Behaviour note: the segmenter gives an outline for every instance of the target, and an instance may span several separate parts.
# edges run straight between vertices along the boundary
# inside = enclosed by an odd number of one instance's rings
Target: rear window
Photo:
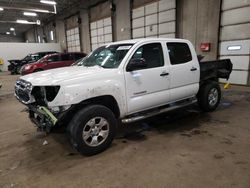
[[[84,57],[84,54],[79,53],[75,53],[77,54],[74,54],[74,59],[76,60],[80,59]]]
[[[169,42],[168,44],[167,42],[168,51],[171,63],[173,65],[186,63],[192,60],[192,57],[191,52],[188,45],[185,43]]]

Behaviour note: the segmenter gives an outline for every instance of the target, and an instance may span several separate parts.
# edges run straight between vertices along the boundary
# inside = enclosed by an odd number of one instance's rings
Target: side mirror
[[[146,68],[147,66],[147,64],[144,58],[137,58],[135,59],[131,59],[128,64],[126,70],[129,71],[133,71],[139,69]]]

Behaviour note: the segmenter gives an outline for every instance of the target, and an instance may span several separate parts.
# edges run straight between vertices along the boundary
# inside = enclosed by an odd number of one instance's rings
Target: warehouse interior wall
[[[83,9],[82,11],[81,9],[80,16],[81,20],[80,29],[81,36],[80,40],[81,38],[82,51],[86,53],[90,53],[91,51],[90,33],[90,27],[89,23],[90,25],[89,18],[89,11],[87,9]]]
[[[156,0],[115,0],[111,1],[102,1],[90,7],[79,10],[79,16],[81,20],[79,24],[73,16],[72,21],[64,19],[49,22],[50,26],[44,25],[43,31],[47,41],[45,42],[59,42],[63,50],[67,50],[67,45],[65,33],[66,28],[64,27],[78,26],[80,30],[81,51],[88,53],[91,51],[91,44],[90,23],[97,20],[111,16],[112,20],[112,29],[113,41],[132,39],[131,26],[131,14],[133,6],[139,6],[153,2]],[[194,45],[198,54],[204,55],[206,60],[216,59],[218,55],[218,46],[221,0],[176,0],[177,7],[176,12],[176,38],[184,38],[190,40]],[[37,42],[37,37],[33,28],[26,33],[26,39],[30,42]],[[209,52],[202,52],[200,49],[200,43],[207,42],[211,44],[211,48]],[[55,30],[55,41],[50,41],[48,34],[50,30]],[[50,25],[55,21],[55,27]],[[113,3],[114,7],[111,7]]]
[[[56,29],[56,33],[55,38],[56,42],[60,44],[62,51],[65,51],[66,49],[66,40],[65,27],[64,20],[59,20],[59,19],[55,21],[56,28],[54,29]]]
[[[114,26],[113,25],[114,36],[114,40],[117,40],[115,41],[130,39],[131,37],[131,19],[130,21],[131,13],[131,2],[130,0],[126,1],[122,0],[115,0],[114,3],[116,5],[116,9],[114,12],[113,16],[113,20]]]
[[[0,34],[0,42],[25,42],[25,37],[23,36],[16,36],[12,35]]]
[[[177,38],[183,38],[187,39],[191,41],[195,47],[198,54],[205,56],[205,60],[209,60],[216,59],[218,54],[218,46],[220,15],[220,10],[221,0],[177,0]],[[211,48],[209,52],[201,52],[200,47],[201,43],[211,43]]]

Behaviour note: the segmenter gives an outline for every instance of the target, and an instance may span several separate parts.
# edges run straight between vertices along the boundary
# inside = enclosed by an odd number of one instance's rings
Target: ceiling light
[[[40,2],[46,4],[55,5],[58,4],[54,1],[44,0],[40,0]]]
[[[37,14],[33,12],[23,12],[23,15],[28,16],[37,16]]]
[[[49,10],[37,9],[31,9],[34,11],[44,13],[50,13],[50,11]]]
[[[10,28],[10,31],[15,31],[15,29],[14,28]]]
[[[34,24],[34,25],[38,23],[36,22],[30,22],[26,20],[16,20],[15,24],[16,23],[23,24]]]
[[[17,23],[26,24],[30,23],[26,20],[16,20]]]
[[[0,11],[3,11],[4,10],[1,6],[0,9]]]
[[[7,35],[11,34],[9,33],[11,32],[6,32]]]

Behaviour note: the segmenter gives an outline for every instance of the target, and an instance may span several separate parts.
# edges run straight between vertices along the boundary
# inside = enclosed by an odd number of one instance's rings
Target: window
[[[84,66],[88,67],[95,66],[99,66],[103,68],[117,68],[120,64],[123,59],[133,44],[118,44],[114,45],[102,46],[93,51],[90,55],[85,58],[82,59],[82,61],[78,62],[77,66]]]
[[[71,59],[69,54],[63,54],[61,57],[62,62],[63,61],[67,61],[72,59],[72,57]]]
[[[77,54],[73,54],[74,56],[75,61],[76,60],[80,59],[84,57],[84,55],[80,53],[75,53]]]
[[[53,62],[60,61],[60,59],[58,55],[54,55],[56,56],[52,56],[48,58],[49,63],[50,62]]]
[[[171,64],[173,65],[180,64],[188,62],[192,60],[192,55],[190,51],[189,47],[186,43],[170,42],[168,44],[167,42],[168,51],[170,59]]]
[[[137,50],[134,54],[132,58],[133,59],[144,58],[147,64],[147,67],[145,68],[151,68],[163,66],[164,64],[162,49],[162,47],[160,43],[150,43],[152,44],[147,44],[142,46],[138,49]]]

